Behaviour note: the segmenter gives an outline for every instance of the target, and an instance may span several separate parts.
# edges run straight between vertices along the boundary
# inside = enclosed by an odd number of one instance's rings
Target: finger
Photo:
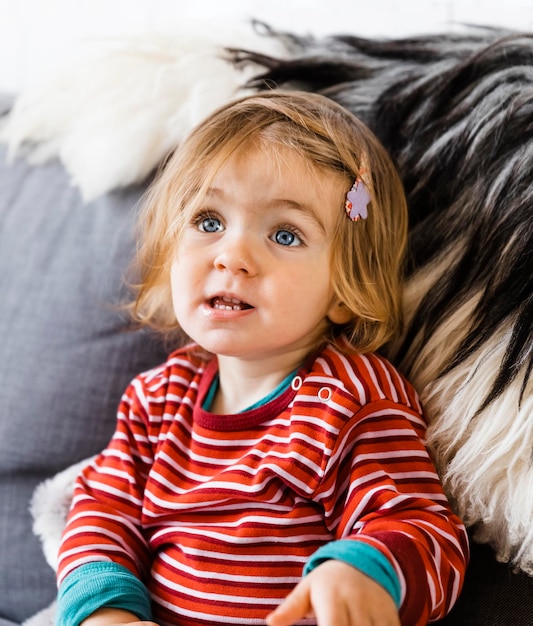
[[[307,616],[311,613],[311,605],[309,593],[309,588],[306,579],[303,579],[276,609],[266,617],[266,622],[267,626],[290,626],[299,620]]]

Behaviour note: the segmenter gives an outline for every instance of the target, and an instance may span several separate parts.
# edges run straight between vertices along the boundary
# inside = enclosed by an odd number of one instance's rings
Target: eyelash
[[[199,230],[201,230],[201,224],[207,220],[211,219],[216,220],[222,224],[222,220],[217,214],[210,211],[204,211],[194,215],[191,221],[192,225]],[[210,232],[208,231],[200,231],[203,232]]]
[[[292,224],[288,223],[277,224],[273,229],[269,238],[273,238],[279,231],[286,231],[293,234],[300,242],[299,246],[306,246],[304,237],[301,231]],[[222,219],[214,212],[210,211],[202,211],[193,216],[191,220],[192,225],[199,230],[201,230],[201,224],[207,220],[212,219],[219,221],[223,225]],[[203,232],[210,232],[208,231],[200,231]],[[290,245],[285,247],[291,247]]]
[[[305,242],[304,237],[301,231],[292,224],[278,224],[272,229],[272,233],[270,237],[274,237],[279,231],[286,231],[293,234],[300,242],[300,246],[305,246]],[[291,247],[290,245],[285,247]]]

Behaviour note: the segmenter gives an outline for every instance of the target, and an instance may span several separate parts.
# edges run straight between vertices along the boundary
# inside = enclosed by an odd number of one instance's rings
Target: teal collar
[[[285,392],[289,387],[298,370],[295,370],[288,375],[279,385],[266,396],[242,411],[239,412],[243,413],[258,408],[265,405]],[[216,374],[211,384],[202,406],[204,410],[209,411],[212,405],[219,386],[219,375]]]

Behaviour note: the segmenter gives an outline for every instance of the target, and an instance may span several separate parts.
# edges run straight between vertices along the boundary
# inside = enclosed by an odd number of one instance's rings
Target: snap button
[[[318,397],[321,401],[326,402],[327,402],[331,399],[332,395],[332,390],[328,387],[321,387],[318,393]]]
[[[295,376],[291,382],[291,386],[293,390],[298,391],[301,387],[303,383],[303,379],[299,376]]]

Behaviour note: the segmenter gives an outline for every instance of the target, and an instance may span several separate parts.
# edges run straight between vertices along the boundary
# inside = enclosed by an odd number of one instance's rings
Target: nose
[[[253,250],[251,239],[245,232],[240,235],[226,238],[221,244],[214,260],[214,265],[217,270],[246,275],[251,277],[256,275],[258,270],[257,255]]]

